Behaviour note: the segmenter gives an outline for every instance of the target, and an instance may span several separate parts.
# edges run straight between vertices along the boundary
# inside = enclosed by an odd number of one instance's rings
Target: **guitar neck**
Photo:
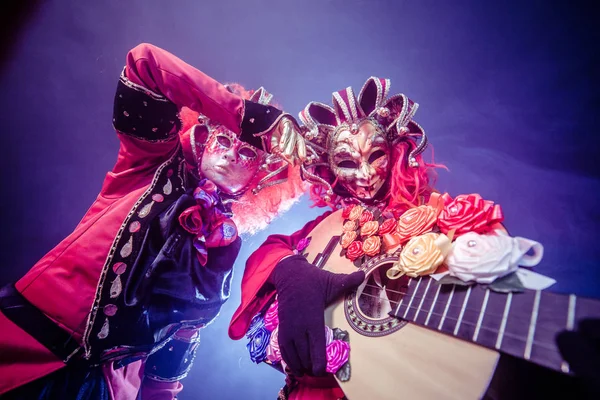
[[[526,290],[522,293],[496,293],[483,286],[440,285],[428,276],[409,280],[405,294],[392,313],[396,317],[465,340],[569,374],[569,365],[562,359],[554,338],[559,332],[576,328],[578,321],[585,318],[600,318],[600,301],[571,295],[562,295],[550,292]]]

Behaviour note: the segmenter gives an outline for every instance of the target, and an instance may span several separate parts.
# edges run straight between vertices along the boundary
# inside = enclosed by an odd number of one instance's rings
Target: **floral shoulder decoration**
[[[469,285],[477,283],[490,285],[490,289],[500,292],[523,291],[524,287],[537,288],[524,285],[521,278],[525,276],[532,277],[533,272],[522,272],[519,266],[532,267],[540,263],[544,250],[540,243],[520,237],[511,237],[502,226],[504,218],[500,205],[484,199],[478,194],[460,195],[452,199],[448,194],[433,193],[427,204],[411,208],[400,215],[391,210],[368,209],[358,204],[345,207],[341,213],[344,219],[340,241],[342,249],[341,255],[352,261],[358,267],[371,258],[386,254],[398,254],[398,259],[387,272],[388,279],[397,279],[405,275],[413,278],[430,275],[441,284],[452,284]],[[536,273],[533,286],[544,280],[549,287],[554,281]]]
[[[231,218],[232,214],[228,207],[222,201],[218,188],[214,183],[207,179],[203,179],[198,185],[193,192],[193,197],[196,202],[196,204],[186,209],[179,215],[178,219],[182,228],[194,236],[193,244],[196,251],[196,256],[201,265],[205,266],[208,258],[208,248],[221,247],[229,245],[237,239],[238,235],[237,227]]]
[[[278,328],[279,324],[278,313],[278,302],[276,298],[266,311],[257,314],[252,320],[246,336],[249,340],[247,347],[252,361],[258,364],[264,362],[277,367],[280,367],[282,371],[286,371],[286,366],[285,362],[282,358],[278,340]],[[340,329],[332,329],[326,326],[325,329],[327,362],[326,371],[336,375],[340,380],[345,381],[349,380],[350,376],[349,354],[350,350],[348,334]]]

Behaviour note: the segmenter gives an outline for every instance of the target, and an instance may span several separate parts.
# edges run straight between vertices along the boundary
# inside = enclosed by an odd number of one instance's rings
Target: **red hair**
[[[293,204],[297,201],[305,191],[306,187],[301,179],[299,167],[287,169],[287,178],[285,182],[262,189],[255,195],[251,190],[247,190],[237,201],[232,204],[233,218],[240,234],[253,234],[267,227],[269,223],[279,215],[290,209]],[[179,113],[182,124],[181,134],[187,131],[198,123],[198,113],[184,106]],[[231,91],[245,99],[249,99],[253,92],[244,89],[240,84],[227,84]],[[250,185],[251,189],[265,174],[259,173]]]

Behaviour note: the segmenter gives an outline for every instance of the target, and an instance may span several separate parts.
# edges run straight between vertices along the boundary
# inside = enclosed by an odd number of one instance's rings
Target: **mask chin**
[[[334,193],[344,198],[354,198],[366,204],[373,204],[378,202],[384,199],[387,195],[389,187],[389,179],[386,179],[383,184],[379,189],[374,196],[368,199],[360,198],[353,194],[345,187],[339,183],[334,186],[333,189]]]

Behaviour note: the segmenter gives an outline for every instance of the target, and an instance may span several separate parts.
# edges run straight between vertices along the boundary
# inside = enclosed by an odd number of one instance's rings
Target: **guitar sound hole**
[[[387,270],[392,267],[393,263],[389,262],[378,265],[368,273],[366,281],[357,291],[357,305],[360,313],[373,320],[380,320],[389,317],[389,313],[395,309],[407,291],[408,287],[408,278],[404,277],[394,280],[388,279],[386,275]]]

